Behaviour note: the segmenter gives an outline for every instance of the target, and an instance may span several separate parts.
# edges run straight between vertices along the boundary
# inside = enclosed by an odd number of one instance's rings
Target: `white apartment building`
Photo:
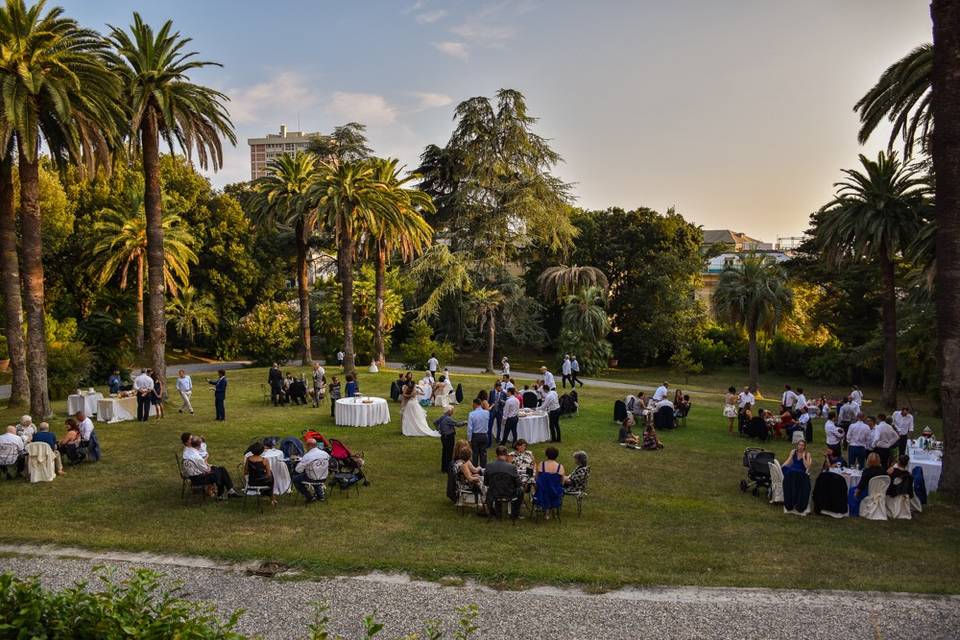
[[[293,155],[307,149],[309,145],[320,133],[314,132],[288,131],[285,124],[281,124],[279,134],[268,134],[263,138],[251,138],[247,140],[250,150],[251,179],[254,180],[265,175],[269,162],[284,153]]]

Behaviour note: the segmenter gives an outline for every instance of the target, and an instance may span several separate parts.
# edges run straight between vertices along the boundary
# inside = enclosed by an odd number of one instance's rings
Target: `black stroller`
[[[775,460],[775,453],[757,448],[748,448],[744,450],[743,465],[747,470],[747,479],[740,480],[740,488],[743,493],[751,489],[754,496],[758,496],[761,487],[766,487],[768,494],[771,488],[771,478],[769,464]]]

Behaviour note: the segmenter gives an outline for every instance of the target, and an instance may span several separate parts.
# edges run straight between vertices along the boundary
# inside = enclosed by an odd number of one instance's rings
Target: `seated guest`
[[[566,477],[564,467],[557,460],[559,453],[558,449],[552,446],[548,446],[545,451],[546,460],[542,461],[536,471],[538,479],[537,490],[534,495],[534,503],[546,512],[545,517],[549,519],[549,509],[558,507],[562,498],[562,487]],[[553,486],[559,486],[560,495],[548,493],[544,493],[544,489]],[[550,485],[550,475],[559,476],[557,485]]]
[[[624,444],[635,446],[641,442],[632,431],[632,428],[635,424],[635,420],[632,414],[628,413],[622,424],[618,434],[618,442]]]
[[[868,495],[869,489],[869,481],[876,477],[885,475],[886,471],[881,467],[879,455],[871,452],[866,459],[866,467],[863,472],[860,481],[856,487],[850,489],[848,499],[850,515],[855,516],[859,514],[859,506],[861,501]]]
[[[283,452],[275,446],[278,444],[276,439],[272,437],[268,437],[263,439],[262,443],[265,451],[261,455],[265,458],[283,458],[284,456]]]
[[[193,435],[190,440],[190,446],[183,451],[184,474],[196,485],[207,485],[211,494],[215,493],[218,498],[223,500],[229,497],[233,498],[241,496],[234,490],[232,481],[227,470],[223,467],[209,465],[206,458],[201,452],[201,448],[204,444],[200,436]]]
[[[519,438],[514,445],[514,451],[511,457],[512,461],[518,472],[519,477],[525,491],[529,491],[533,484],[535,460],[533,453],[528,450],[528,444],[525,439]]]
[[[753,419],[753,414],[752,403],[746,402],[742,408],[741,414],[744,424],[748,423]]]
[[[120,375],[119,369],[114,369],[107,382],[109,389],[110,394],[119,394],[122,382]]]
[[[760,414],[768,428],[768,432],[773,432],[775,428],[778,423],[778,418],[774,415],[772,411],[766,409],[762,409]]]
[[[437,382],[433,386],[433,405],[445,408],[450,405],[451,396],[453,392],[453,388],[444,375],[440,375]]]
[[[588,455],[583,451],[575,451],[572,456],[577,466],[564,481],[565,494],[576,494],[581,493],[586,490],[587,481],[590,475],[590,468],[588,465]]]
[[[17,457],[16,462],[16,471],[18,475],[23,473],[25,465],[25,455],[26,451],[25,444],[22,438],[17,435],[17,426],[11,425],[6,428],[6,432],[0,435],[0,445],[4,445],[4,448],[12,448],[16,450]]]
[[[273,477],[270,465],[263,456],[264,452],[264,447],[262,443],[257,442],[252,445],[250,451],[250,455],[245,458],[243,470],[247,479],[246,483],[248,487],[257,487],[260,494],[265,496],[273,494]],[[276,499],[272,497],[271,503],[276,506]]]
[[[358,380],[351,374],[347,374],[345,377],[345,382],[344,397],[350,398],[360,393],[360,390]]]
[[[654,425],[651,422],[647,424],[642,436],[641,448],[645,450],[657,450],[665,447],[659,439]]]
[[[193,434],[187,432],[181,433],[181,441],[184,448],[183,453],[186,453],[187,448],[191,448],[191,444],[190,444]],[[206,459],[208,455],[207,450],[207,446],[202,436],[200,437],[201,443],[200,447],[198,450],[202,458]]]
[[[31,442],[33,436],[36,431],[36,428],[30,415],[23,415],[20,420],[20,421],[16,426],[16,432],[23,440],[24,444]]]
[[[517,468],[508,461],[508,450],[505,446],[501,445],[495,449],[496,459],[490,462],[484,472],[483,483],[486,488],[487,512],[492,516],[494,512],[495,500],[499,498],[505,498],[510,500],[511,508],[510,507],[511,517],[515,519],[519,516],[522,496],[523,492]]]
[[[664,397],[653,406],[656,411],[662,407],[668,407],[675,410],[676,408],[674,402],[669,399],[668,397]]]
[[[63,438],[59,441],[58,446],[59,450],[73,463],[79,462],[83,459],[84,455],[80,450],[81,438],[78,424],[74,418],[68,418],[65,422],[66,432]]]
[[[287,395],[289,400],[292,404],[303,405],[307,405],[307,393],[306,382],[303,378],[298,379],[294,378],[287,387]]]
[[[99,444],[92,420],[82,411],[78,411],[75,415],[81,438],[81,446],[86,448],[85,455],[87,460],[94,462],[100,461],[100,453]]]
[[[906,494],[913,498],[913,478],[909,468],[909,457],[906,455],[900,455],[895,463],[891,465],[887,472],[891,478],[891,482],[886,495],[894,496]]]
[[[49,445],[53,453],[55,470],[57,475],[64,475],[61,456],[59,451],[56,437],[53,433],[49,431],[49,424],[46,422],[41,422],[38,426],[38,430],[33,437],[33,442],[43,442]]]
[[[789,435],[792,435],[792,431],[795,430],[796,426],[792,412],[788,411],[784,411],[780,416],[780,421],[773,427],[775,438],[781,438],[785,430]]]
[[[74,416],[77,422],[80,432],[82,442],[89,442],[94,429],[94,425],[91,419],[85,415],[84,411],[78,411]]]
[[[472,456],[472,451],[468,444],[466,447],[460,446],[456,451],[454,455],[454,463],[453,467],[456,475],[457,487],[459,491],[468,491],[478,496],[481,503],[485,503],[486,488],[482,482],[482,470],[474,465],[471,460]]]
[[[806,447],[806,440],[800,439],[796,444],[796,448],[792,450],[783,465],[783,473],[796,472],[808,473],[812,463],[812,457]]]
[[[820,470],[825,471],[838,466],[842,468],[846,466],[846,462],[833,448],[829,447],[824,450],[824,461]]]
[[[317,446],[317,441],[313,438],[307,438],[305,442],[305,454],[296,465],[291,479],[298,492],[304,497],[307,504],[318,500],[323,501],[325,497],[322,485],[313,485],[314,491],[312,495],[305,482],[324,482],[329,474],[329,463],[330,455],[324,450]]]
[[[404,374],[400,373],[397,380],[393,381],[390,388],[390,396],[392,400],[396,402],[399,401],[404,383]]]

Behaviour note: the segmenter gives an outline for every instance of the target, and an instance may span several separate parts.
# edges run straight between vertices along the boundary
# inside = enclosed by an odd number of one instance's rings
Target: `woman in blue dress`
[[[789,472],[797,472],[808,473],[812,463],[812,457],[810,453],[807,449],[805,440],[802,439],[797,442],[796,447],[791,452],[783,466],[783,470],[785,474]]]

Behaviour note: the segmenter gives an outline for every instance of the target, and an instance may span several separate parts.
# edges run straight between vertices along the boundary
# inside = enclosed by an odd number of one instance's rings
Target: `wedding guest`
[[[153,383],[152,395],[150,397],[150,401],[154,408],[157,418],[155,419],[160,420],[164,415],[164,403],[165,384],[157,372],[152,372],[151,376]]]
[[[738,415],[737,406],[738,399],[735,387],[730,386],[727,391],[724,402],[723,414],[728,420],[728,434],[733,435],[734,431],[734,422]]]
[[[514,445],[514,450],[511,458],[513,463],[516,467],[522,484],[525,490],[529,492],[533,485],[534,478],[535,460],[533,453],[528,450],[528,444],[525,439],[519,438]]]
[[[330,384],[329,385],[329,391],[331,403],[331,418],[335,417],[335,408],[337,400],[341,398],[341,384],[337,376],[333,376]]]
[[[75,463],[81,461],[83,456],[80,451],[81,438],[78,424],[74,418],[69,418],[65,421],[66,431],[64,436],[58,443],[58,448],[71,462]]]
[[[873,451],[878,454],[882,468],[887,469],[890,465],[890,461],[891,449],[898,444],[900,436],[898,432],[887,422],[887,416],[879,413],[877,417],[878,421],[873,431]]]
[[[313,485],[314,493],[310,492],[306,482],[324,482],[328,476],[330,455],[322,448],[317,446],[317,441],[313,438],[306,438],[305,443],[305,454],[296,465],[291,480],[298,492],[304,497],[307,504],[320,500],[324,500],[325,496],[322,485]]]
[[[542,404],[541,409],[547,413],[550,433],[551,438],[551,442],[561,442],[561,434],[559,421],[560,415],[560,407],[558,395],[555,389],[551,389],[545,396]]]
[[[107,382],[109,389],[110,394],[115,395],[119,393],[122,383],[122,380],[118,369],[114,369]]]
[[[618,433],[618,443],[630,445],[637,445],[641,442],[632,431],[632,429],[635,424],[635,420],[632,414],[628,413],[621,426]]]
[[[215,380],[208,380],[208,383],[214,387],[215,410],[216,421],[225,421],[225,399],[227,387],[227,381],[225,369],[219,369],[217,373],[219,377]]]
[[[824,427],[825,431],[825,440],[827,445],[834,453],[836,457],[841,457],[841,448],[844,437],[844,430],[835,423],[837,416],[836,412],[830,410]]]
[[[137,421],[144,422],[148,421],[150,413],[151,401],[154,389],[154,381],[148,369],[142,369],[140,374],[134,379],[133,388],[136,393],[137,401]]]
[[[58,475],[64,475],[61,455],[58,449],[58,444],[55,434],[49,431],[49,424],[46,422],[41,422],[38,426],[38,430],[34,435],[33,442],[43,442],[49,445],[53,453],[55,473]]]
[[[176,387],[182,400],[182,404],[177,413],[182,413],[185,409],[192,415],[194,411],[191,400],[192,396],[192,380],[190,376],[186,374],[184,369],[179,369]]]
[[[564,481],[565,493],[572,494],[580,493],[586,490],[586,484],[590,474],[590,468],[588,464],[588,455],[583,451],[577,451],[571,454],[577,466]]]
[[[571,386],[576,386],[572,381],[572,365],[569,354],[565,354],[561,366],[562,382],[562,386],[565,390],[568,379],[571,382]]]
[[[319,362],[315,362],[313,366],[312,379],[313,383],[312,392],[313,407],[318,408],[324,398],[326,387],[325,369],[321,366]]]
[[[359,383],[353,374],[347,374],[345,377],[345,390],[344,388],[345,397],[350,398],[354,397],[356,394],[360,393]]]
[[[515,519],[519,517],[521,503],[523,491],[517,468],[508,459],[508,450],[504,445],[498,445],[495,450],[496,457],[484,470],[483,478],[484,484],[487,488],[486,495],[490,501],[487,505],[487,512],[492,516],[496,505],[492,502],[494,497],[510,498],[510,509],[511,517]],[[507,478],[498,480],[497,490],[504,493],[496,496],[489,491],[491,479],[499,474],[503,474]],[[505,486],[499,486],[505,482],[510,482]]]
[[[907,441],[914,428],[914,418],[908,406],[904,406],[900,410],[896,411],[892,414],[893,425],[897,431],[899,436],[898,441],[898,449],[899,455],[908,455],[907,446]]]
[[[453,420],[454,406],[448,406],[443,414],[433,422],[440,435],[441,443],[441,458],[440,469],[441,473],[447,473],[453,457],[453,451],[456,438],[456,428],[464,423]]]
[[[502,414],[504,425],[502,436],[500,439],[500,445],[505,445],[507,440],[512,435],[511,442],[517,441],[517,430],[519,419],[519,411],[521,407],[520,399],[514,386],[510,386],[507,392],[507,396],[503,405]]]
[[[786,384],[781,399],[781,413],[787,412],[792,413],[796,403],[797,395],[792,389],[791,385]]]
[[[208,465],[207,457],[200,452],[203,441],[199,436],[192,436],[190,440],[190,446],[183,451],[184,473],[196,484],[216,486],[216,495],[221,499],[241,497],[234,489],[229,473],[224,467]]]
[[[24,470],[26,461],[25,456],[26,449],[23,439],[17,435],[17,430],[15,425],[10,425],[6,427],[6,432],[0,435],[0,443],[16,450],[17,456],[15,464],[17,476],[21,475]]]
[[[24,443],[27,444],[31,441],[36,431],[36,429],[31,416],[24,414],[16,426],[17,435],[21,437]]]
[[[648,422],[642,435],[641,448],[645,450],[657,450],[665,448],[660,440],[652,422]]]
[[[486,467],[488,431],[490,422],[489,411],[483,407],[479,398],[473,400],[473,410],[468,414],[467,435],[467,440],[471,443],[473,465],[479,467]]]
[[[859,468],[866,464],[867,451],[873,445],[873,437],[869,426],[865,423],[863,413],[857,415],[857,420],[850,425],[846,432],[848,445],[848,457],[850,466]],[[879,463],[879,457],[877,459]]]
[[[555,379],[554,374],[548,370],[546,366],[540,366],[540,372],[542,377],[543,383],[546,387],[546,391],[550,390],[555,389]]]
[[[271,496],[271,503],[275,506],[277,502],[273,495],[273,488],[274,480],[271,468],[269,463],[263,456],[265,448],[262,443],[256,442],[250,448],[250,455],[245,458],[243,466],[243,472],[247,479],[246,484],[247,487],[257,487],[258,492],[264,496]]]
[[[275,361],[268,372],[268,383],[270,387],[271,395],[271,401],[275,407],[284,401],[284,394],[283,390],[284,382],[284,377],[277,363]]]
[[[796,447],[792,450],[783,465],[783,472],[795,471],[807,473],[812,465],[812,457],[806,446],[806,441],[802,439],[796,443]]]
[[[659,386],[657,387],[652,396],[655,402],[659,402],[667,397],[669,386],[668,382],[664,382]]]
[[[580,371],[580,366],[578,362],[577,358],[574,354],[571,361],[571,381],[572,385],[579,384],[581,388],[585,385],[580,379],[579,377]]]

